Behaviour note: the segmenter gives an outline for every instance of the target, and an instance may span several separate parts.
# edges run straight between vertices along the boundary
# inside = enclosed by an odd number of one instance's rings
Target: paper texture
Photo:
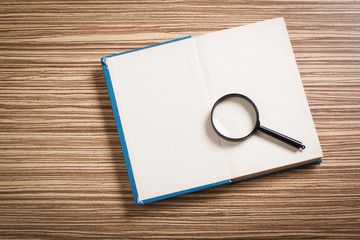
[[[217,138],[208,125],[210,104],[206,87],[202,78],[202,74],[194,46],[193,38],[184,40],[110,58],[107,61],[110,74],[131,162],[139,198],[142,200],[225,180],[230,178],[222,150]]]
[[[283,18],[278,18],[270,20],[217,32],[208,34],[195,38],[196,46],[211,103],[213,103],[223,95],[234,92],[244,94],[254,101],[259,111],[260,123],[269,128],[301,141],[307,147],[302,152],[260,132],[252,136],[245,141],[237,143],[221,140],[232,179],[241,176],[303,161],[322,157],[322,153],[297,66]]]

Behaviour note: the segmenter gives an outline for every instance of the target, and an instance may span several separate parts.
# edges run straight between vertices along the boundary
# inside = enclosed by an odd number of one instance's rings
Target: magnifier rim
[[[224,139],[225,139],[229,141],[240,141],[244,140],[254,134],[257,130],[260,124],[259,119],[259,113],[257,108],[254,102],[248,97],[242,94],[236,93],[229,93],[231,94],[227,94],[218,99],[214,104],[211,111],[211,123],[213,128],[218,135]],[[228,137],[220,133],[215,126],[213,119],[213,117],[214,111],[217,105],[223,101],[232,97],[236,97],[241,98],[247,101],[251,104],[255,111],[256,115],[256,122],[254,127],[252,131],[247,135],[243,137],[238,138],[234,138]]]

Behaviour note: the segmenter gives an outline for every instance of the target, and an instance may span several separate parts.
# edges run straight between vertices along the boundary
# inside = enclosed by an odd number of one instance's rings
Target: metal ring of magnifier
[[[225,95],[217,100],[214,104],[211,111],[211,123],[213,128],[218,135],[224,139],[229,140],[227,141],[232,141],[237,142],[235,141],[240,141],[244,140],[252,135],[257,131],[259,126],[260,126],[259,115],[258,109],[257,108],[255,104],[251,99],[244,95],[236,93],[231,93],[226,95]],[[251,104],[255,111],[256,115],[256,122],[254,127],[252,131],[247,135],[243,137],[237,138],[231,138],[224,135],[219,132],[215,126],[214,122],[213,121],[213,114],[215,109],[218,104],[227,99],[232,97],[236,97],[241,98],[245,100]]]

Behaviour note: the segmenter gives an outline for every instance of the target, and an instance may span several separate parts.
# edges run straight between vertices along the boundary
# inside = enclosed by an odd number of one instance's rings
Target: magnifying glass
[[[305,147],[301,142],[270,129],[260,125],[258,109],[251,99],[244,95],[236,93],[231,93],[219,98],[215,103],[211,111],[211,122],[214,129],[217,134],[224,139],[230,141],[241,141],[246,139],[258,131],[265,133],[298,149],[304,149]]]

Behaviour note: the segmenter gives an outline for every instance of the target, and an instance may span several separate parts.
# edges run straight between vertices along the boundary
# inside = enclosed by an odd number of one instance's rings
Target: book
[[[219,185],[241,181],[277,172],[322,162],[322,152],[283,17],[260,22],[194,37],[189,36],[150,46],[104,57],[101,60],[120,140],[133,193],[136,204],[143,204]],[[284,134],[300,140],[307,146],[304,150],[298,150],[260,132],[241,142],[230,142],[219,137],[211,126],[210,113],[213,105],[221,96],[233,92],[241,93],[251,98],[256,104],[261,116],[261,121],[271,128]]]

